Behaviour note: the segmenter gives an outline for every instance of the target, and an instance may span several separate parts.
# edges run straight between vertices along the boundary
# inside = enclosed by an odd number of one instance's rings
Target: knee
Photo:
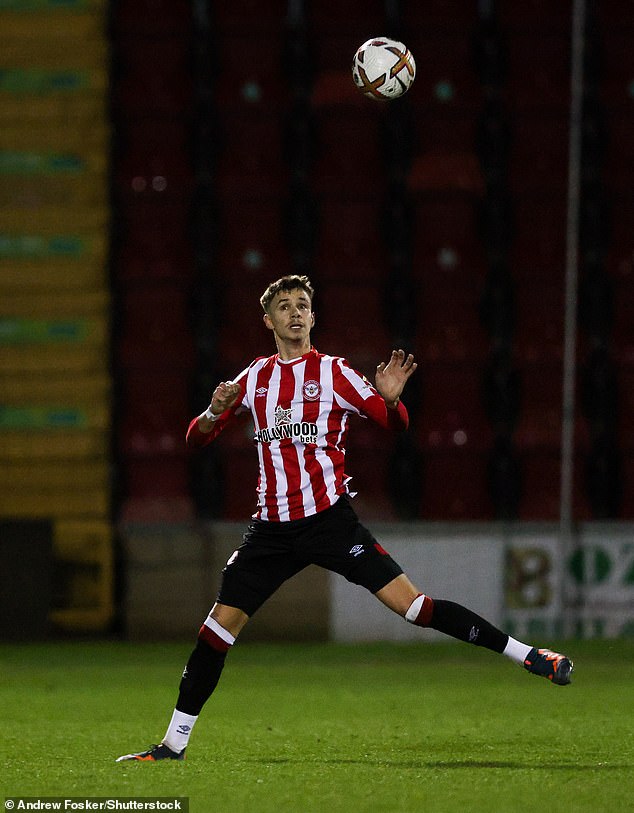
[[[216,603],[213,607],[207,620],[211,619],[230,635],[235,640],[249,619],[248,615],[238,608],[218,603]]]

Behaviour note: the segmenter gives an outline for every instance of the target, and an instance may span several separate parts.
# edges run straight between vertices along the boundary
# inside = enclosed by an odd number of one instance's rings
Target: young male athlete
[[[248,620],[281,584],[311,563],[326,568],[371,591],[382,603],[414,625],[433,628],[453,637],[504,654],[530,671],[560,685],[569,684],[573,665],[566,656],[520,643],[462,605],[424,595],[358,520],[349,499],[344,465],[349,416],[367,416],[381,427],[402,431],[408,428],[408,414],[400,398],[404,386],[417,367],[412,356],[394,349],[388,362],[378,364],[374,387],[342,358],[321,354],[311,346],[310,333],[316,319],[312,310],[313,289],[307,276],[291,275],[270,284],[261,298],[265,326],[272,331],[278,351],[274,356],[257,358],[233,381],[222,382],[215,388],[209,408],[191,422],[186,438],[190,447],[202,447],[212,442],[239,413],[250,412],[255,426],[255,441],[259,458],[258,507],[241,545],[224,567],[218,598],[199,631],[197,643],[182,674],[176,706],[163,741],[146,751],[122,756],[117,761],[183,759],[190,735],[202,708],[218,684],[227,653]]]

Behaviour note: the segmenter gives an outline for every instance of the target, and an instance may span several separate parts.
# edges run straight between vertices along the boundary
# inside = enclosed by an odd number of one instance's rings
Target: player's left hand
[[[407,381],[417,368],[417,364],[412,354],[406,355],[403,349],[392,351],[391,356],[388,362],[381,362],[377,367],[375,379],[376,388],[389,406],[396,406]]]

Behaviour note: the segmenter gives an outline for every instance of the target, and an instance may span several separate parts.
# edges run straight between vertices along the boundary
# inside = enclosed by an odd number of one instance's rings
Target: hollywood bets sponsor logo
[[[291,439],[306,444],[316,444],[318,437],[318,429],[315,423],[305,421],[299,422],[293,422],[291,418],[291,410],[277,406],[275,413],[275,426],[261,429],[256,432],[254,438],[256,442],[263,443],[269,443],[275,440]]]
[[[263,443],[269,443],[275,440],[290,439],[307,444],[316,444],[318,439],[318,428],[315,423],[307,422],[295,422],[274,427],[268,427],[258,430],[255,434],[254,438],[256,442]]]

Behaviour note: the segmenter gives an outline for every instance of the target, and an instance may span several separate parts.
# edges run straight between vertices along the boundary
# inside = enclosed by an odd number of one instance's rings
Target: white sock
[[[190,715],[174,710],[169,726],[162,742],[175,752],[180,752],[186,747],[194,725],[198,717]]]
[[[508,642],[503,652],[502,653],[516,662],[523,665],[526,657],[533,647],[525,644],[509,636]]]

